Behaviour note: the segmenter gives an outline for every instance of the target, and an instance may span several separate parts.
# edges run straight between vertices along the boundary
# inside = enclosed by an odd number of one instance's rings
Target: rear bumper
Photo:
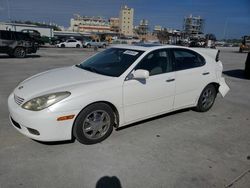
[[[222,77],[219,84],[220,86],[219,87],[219,91],[224,98],[225,96],[229,91],[230,89],[228,85],[226,84],[225,79],[226,78]]]

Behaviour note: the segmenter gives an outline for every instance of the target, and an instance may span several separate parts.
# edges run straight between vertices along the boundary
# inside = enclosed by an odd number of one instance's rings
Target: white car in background
[[[142,120],[180,109],[194,107],[195,111],[204,112],[210,109],[214,102],[218,92],[225,96],[229,90],[222,75],[222,64],[218,56],[219,52],[215,49],[194,49],[176,46],[132,46],[122,45],[120,46],[112,47],[93,56],[78,65],[56,69],[41,73],[27,79],[20,83],[10,95],[8,99],[8,104],[10,115],[10,120],[13,126],[21,133],[33,139],[43,141],[52,141],[69,140],[74,137],[80,142],[84,144],[94,144],[102,141],[110,135],[114,127],[117,128]]]
[[[83,46],[81,42],[77,40],[73,39],[69,39],[64,42],[62,42],[58,44],[55,45],[58,47],[63,48],[67,47],[72,48],[82,48]]]

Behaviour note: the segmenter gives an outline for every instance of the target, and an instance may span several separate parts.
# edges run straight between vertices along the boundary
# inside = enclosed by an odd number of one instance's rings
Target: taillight
[[[219,58],[220,50],[218,50],[217,54],[215,59],[217,63],[219,60]]]

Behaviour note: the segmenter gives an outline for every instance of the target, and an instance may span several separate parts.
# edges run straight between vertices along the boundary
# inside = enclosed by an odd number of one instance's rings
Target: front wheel
[[[80,48],[80,44],[78,44],[77,43],[76,48]]]
[[[81,143],[86,144],[95,144],[100,142],[107,138],[107,137],[112,133],[115,120],[114,114],[112,108],[108,105],[104,103],[96,103],[85,108],[77,117],[73,127],[73,134],[76,139]]]
[[[17,47],[14,51],[14,55],[13,53],[14,57],[20,58],[24,58],[26,56],[26,52],[24,48],[22,47]]]
[[[214,85],[210,84],[209,85],[205,87],[200,96],[198,102],[197,106],[195,108],[196,111],[201,112],[205,112],[209,110],[213,105],[216,97],[217,95],[217,91]]]

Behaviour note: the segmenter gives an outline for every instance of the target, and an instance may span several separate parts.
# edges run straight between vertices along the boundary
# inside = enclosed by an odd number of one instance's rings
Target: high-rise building
[[[126,36],[133,36],[133,31],[134,27],[133,26],[134,10],[133,8],[129,8],[125,5],[126,6],[122,6],[120,11],[120,15],[119,20],[120,18],[120,33],[124,34]]]
[[[189,17],[185,17],[184,20],[184,30],[187,34],[192,35],[197,35],[203,33],[204,25],[204,19],[203,19],[199,16],[196,17],[191,15]]]

